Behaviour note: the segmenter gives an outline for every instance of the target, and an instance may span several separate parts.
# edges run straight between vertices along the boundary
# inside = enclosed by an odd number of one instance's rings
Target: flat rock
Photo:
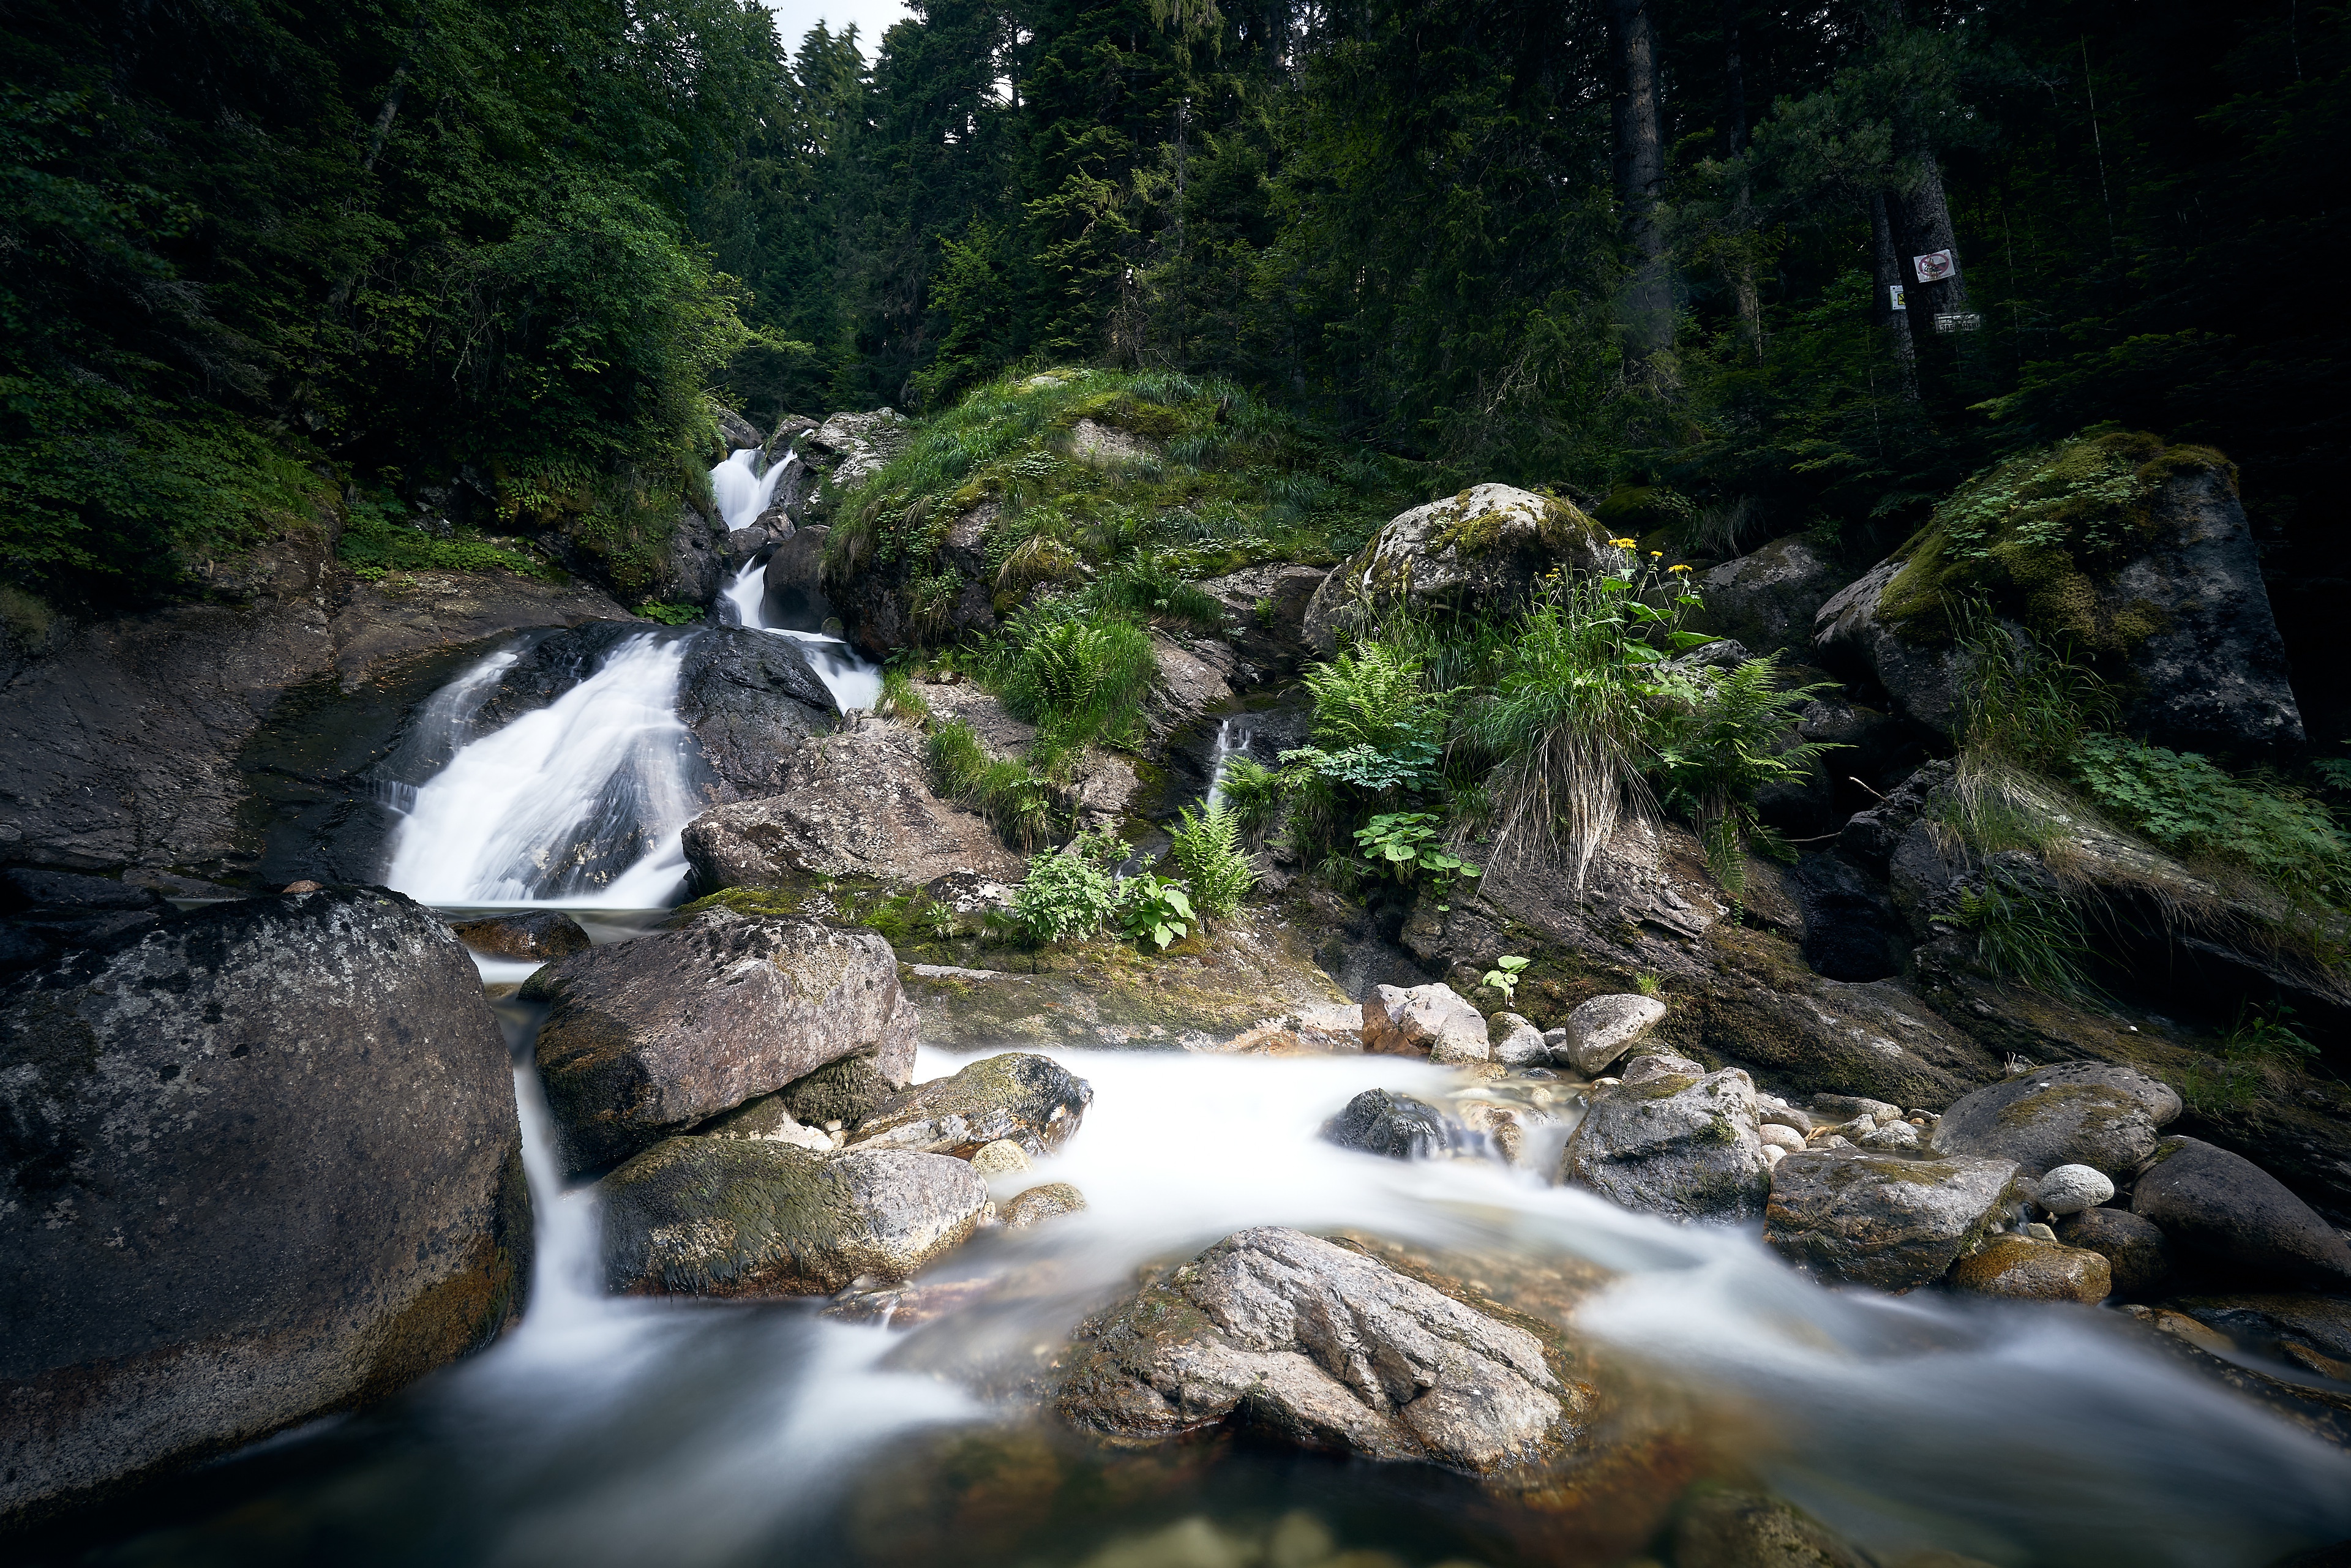
[[[1320,1136],[1339,1146],[1394,1159],[1405,1160],[1433,1157],[1447,1152],[1453,1141],[1447,1117],[1434,1106],[1410,1096],[1375,1088],[1357,1094],[1340,1113],[1324,1124]]]
[[[2139,1174],[2133,1193],[2132,1212],[2157,1224],[2178,1249],[2201,1261],[2240,1269],[2262,1276],[2339,1285],[2351,1281],[2351,1245],[2301,1199],[2250,1160],[2190,1137],[2166,1138]]]
[[[1633,993],[1597,996],[1575,1007],[1565,1024],[1568,1037],[1562,1063],[1587,1074],[1601,1072],[1644,1038],[1667,1016],[1667,1006],[1656,998]]]
[[[1967,1292],[2020,1300],[2066,1301],[2094,1305],[2106,1298],[2112,1287],[2109,1261],[2098,1252],[2048,1240],[2011,1234],[1993,1237],[1978,1250],[1954,1263],[1947,1279],[1953,1289]]]
[[[846,1056],[869,1053],[883,1078],[902,1085],[911,1072],[916,1025],[914,1007],[900,992],[894,954],[880,936],[791,917],[747,916],[722,907],[703,911],[680,928],[583,952],[543,967],[524,984],[520,997],[551,1008],[538,1037],[537,1057],[567,1172],[594,1171]]]
[[[965,1156],[999,1140],[1010,1140],[1033,1159],[1052,1153],[1075,1134],[1094,1094],[1091,1086],[1046,1056],[1018,1052],[1002,1054],[968,1064],[951,1076],[914,1086],[881,1101],[858,1124],[851,1147],[887,1147]]]
[[[1771,1185],[1771,1170],[1756,1121],[1752,1085],[1746,1073],[1734,1069],[1697,1076],[1672,1070],[1636,1083],[1629,1071],[1624,1082],[1597,1094],[1564,1147],[1561,1183],[1585,1187],[1624,1207],[1688,1219],[1740,1221],[1761,1217]]]
[[[1589,1396],[1555,1376],[1536,1337],[1345,1248],[1288,1229],[1265,1228],[1238,1232],[1081,1328],[1054,1403],[1071,1423],[1128,1440],[1164,1437],[1232,1420],[1297,1446],[1377,1460],[1420,1460],[1478,1475],[1508,1470],[1546,1458],[1573,1438]]]
[[[559,911],[538,911],[457,923],[452,928],[457,938],[471,948],[485,955],[517,960],[548,961],[586,950],[592,944],[585,930],[570,916]]]
[[[1366,1052],[1421,1056],[1440,1063],[1482,1062],[1490,1059],[1489,1023],[1477,1009],[1444,984],[1428,984],[1409,988],[1376,985],[1362,1004],[1364,1046]]]
[[[2063,1165],[2085,1165],[2111,1177],[2126,1177],[2155,1150],[2159,1127],[2180,1113],[2180,1099],[2168,1087],[2131,1069],[2104,1062],[2068,1062],[1974,1090],[1946,1107],[1932,1140],[1938,1152],[1971,1154],[2013,1159],[2027,1175],[2036,1176]]]
[[[2111,1207],[2092,1207],[2059,1218],[2053,1227],[2056,1239],[2067,1246],[2096,1252],[2108,1260],[2113,1294],[2127,1297],[2143,1295],[2157,1288],[2171,1272],[2169,1246],[2159,1226],[2127,1210]]]
[[[1966,1156],[1915,1159],[1851,1151],[1814,1150],[1787,1155],[1772,1170],[1764,1239],[1781,1255],[1818,1279],[1893,1291],[1907,1290],[1937,1280],[2001,1217],[2012,1191],[2014,1163]]]
[[[989,1202],[984,1178],[961,1159],[893,1150],[857,1150],[827,1158],[785,1145],[747,1139],[681,1137],[656,1144],[598,1182],[607,1286],[617,1293],[735,1296],[832,1293],[861,1278],[897,1283],[968,1238]]]

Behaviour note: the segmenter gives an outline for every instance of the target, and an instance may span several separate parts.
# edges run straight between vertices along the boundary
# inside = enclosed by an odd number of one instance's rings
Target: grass
[[[971,727],[961,720],[934,728],[926,742],[926,755],[934,784],[940,795],[980,813],[1010,847],[1025,851],[1039,849],[1055,839],[1066,818],[1051,781],[1035,776],[1020,762],[992,758]]]

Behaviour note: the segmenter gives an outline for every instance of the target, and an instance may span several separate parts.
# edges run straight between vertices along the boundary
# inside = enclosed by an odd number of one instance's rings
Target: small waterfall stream
[[[1238,718],[1229,716],[1221,720],[1213,743],[1210,758],[1210,778],[1205,800],[1206,809],[1213,812],[1224,805],[1223,785],[1228,765],[1233,756],[1247,753],[1253,738],[1251,732]]]
[[[751,526],[772,502],[777,488],[799,460],[797,454],[788,454],[785,459],[759,473],[758,465],[762,457],[758,449],[747,448],[736,451],[710,471],[709,478],[714,497],[729,532]]]

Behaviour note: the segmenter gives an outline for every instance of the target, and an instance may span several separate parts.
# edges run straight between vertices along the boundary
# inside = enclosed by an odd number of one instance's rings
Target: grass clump
[[[926,757],[933,781],[940,795],[978,812],[1009,846],[1032,851],[1053,840],[1061,817],[1051,784],[1016,761],[993,758],[968,724],[959,720],[932,729],[926,743]]]
[[[1140,738],[1142,700],[1157,668],[1149,635],[1129,620],[1112,615],[1090,615],[1065,601],[1055,601],[1025,612],[1009,626],[988,671],[1013,715],[1040,727],[1040,740],[1048,753],[1065,752],[1099,738],[1131,744]]]

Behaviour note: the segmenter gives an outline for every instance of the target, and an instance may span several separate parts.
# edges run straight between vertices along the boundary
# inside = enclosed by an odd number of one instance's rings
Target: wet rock
[[[491,956],[544,962],[586,950],[591,944],[587,933],[573,918],[559,911],[540,911],[463,922],[451,927],[459,940],[476,951]]]
[[[1740,640],[1758,654],[1777,651],[1808,655],[1815,615],[1847,579],[1832,553],[1807,536],[1798,535],[1774,540],[1748,554],[1710,569],[1699,577],[1705,630]]]
[[[2194,1318],[2252,1338],[2304,1342],[2333,1358],[2351,1362],[2351,1300],[2343,1296],[2283,1292],[2259,1292],[2181,1298],[2173,1304]]]
[[[1008,1139],[998,1139],[976,1149],[968,1158],[973,1168],[985,1176],[1018,1174],[1030,1169],[1029,1159],[1018,1142]]]
[[[1932,1138],[1937,1151],[2012,1158],[2027,1175],[2036,1176],[2064,1165],[2085,1165],[2111,1177],[2127,1176],[2156,1149],[2159,1128],[2180,1113],[2179,1096],[2167,1086],[2131,1069],[2104,1062],[2070,1062],[2042,1069],[1968,1092],[1945,1109]]]
[[[970,1063],[950,1077],[914,1085],[879,1103],[858,1124],[851,1147],[906,1149],[967,1157],[983,1146],[1004,1138],[1013,1141],[1032,1159],[1056,1151],[1075,1134],[1093,1096],[1092,1086],[1047,1057],[1030,1053],[1006,1053]]]
[[[732,409],[714,404],[712,410],[718,427],[722,455],[743,449],[762,449],[767,443],[751,422]]]
[[[1919,1130],[1906,1121],[1893,1121],[1875,1126],[1855,1139],[1858,1146],[1876,1152],[1907,1152],[1917,1148],[1923,1142]]]
[[[1652,1211],[1685,1219],[1744,1220],[1761,1217],[1771,1185],[1771,1171],[1755,1117],[1750,1082],[1743,1071],[1729,1070],[1697,1077],[1676,1070],[1639,1082],[1630,1071],[1622,1083],[1597,1095],[1566,1145],[1560,1178],[1562,1184],[1583,1186],[1625,1207]]]
[[[2114,1294],[2128,1297],[2147,1294],[2162,1282],[2172,1270],[2168,1245],[2159,1227],[2125,1209],[2093,1207],[2061,1218],[2053,1228],[2056,1239],[2067,1246],[2096,1252],[2107,1260]]]
[[[1294,667],[1307,653],[1302,634],[1305,614],[1316,591],[1328,575],[1328,569],[1292,563],[1278,563],[1248,568],[1224,577],[1205,580],[1197,585],[1228,607],[1228,634],[1241,659],[1270,671]]]
[[[1362,1005],[1364,1046],[1367,1052],[1423,1056],[1440,1063],[1480,1062],[1489,1060],[1490,1044],[1488,1022],[1473,1006],[1442,983],[1406,988],[1378,985]]]
[[[1963,1250],[1980,1239],[2004,1211],[2015,1173],[2013,1162],[1961,1156],[1918,1159],[1823,1149],[1791,1154],[1773,1167],[1765,1221],[1765,1242],[1798,1267],[1823,1281],[1865,1285],[1889,1291],[1907,1290],[1941,1277]]]
[[[1576,1006],[1566,1021],[1566,1050],[1559,1062],[1588,1075],[1604,1071],[1650,1033],[1665,1018],[1667,1010],[1662,1000],[1645,995],[1626,993],[1594,997]]]
[[[879,1103],[904,1085],[892,1082],[873,1054],[859,1053],[834,1061],[786,1085],[778,1095],[795,1117],[812,1125],[824,1126],[836,1123],[853,1127]]]
[[[799,528],[778,544],[762,570],[762,616],[769,625],[807,632],[819,632],[838,614],[822,581],[822,563],[830,529],[820,525]]]
[[[2067,1301],[2094,1305],[2105,1300],[2113,1288],[2108,1260],[2098,1252],[2027,1236],[2003,1235],[1991,1238],[1981,1249],[1954,1263],[1948,1277],[1950,1287],[1966,1292],[2021,1300]]]
[[[985,1180],[963,1160],[894,1150],[855,1150],[828,1158],[784,1145],[744,1139],[683,1137],[660,1142],[610,1174],[598,1184],[606,1283],[615,1293],[736,1296],[832,1293],[861,1278],[898,1282],[967,1239],[988,1204]]]
[[[133,939],[17,979],[0,1002],[0,1513],[28,1520],[126,1479],[209,1457],[319,1415],[381,1398],[495,1334],[518,1309],[532,1242],[509,1059],[470,961],[437,917],[388,891],[354,889],[226,903],[165,918]]]
[[[1499,1037],[1490,1040],[1491,1060],[1507,1066],[1522,1067],[1546,1064],[1551,1061],[1551,1050],[1542,1032],[1519,1014],[1505,1011],[1495,1014],[1489,1021],[1490,1038],[1499,1030]]]
[[[1620,1079],[1603,1081],[1637,1086],[1677,1076],[1693,1078],[1704,1076],[1708,1070],[1699,1062],[1667,1051],[1647,1051],[1633,1060],[1624,1070]]]
[[[1058,1182],[1028,1188],[1009,1200],[1001,1208],[1001,1221],[1008,1229],[1024,1229],[1055,1218],[1082,1211],[1088,1207],[1081,1190],[1072,1184]]]
[[[1571,504],[1499,484],[1485,484],[1401,514],[1384,525],[1361,552],[1335,570],[1318,587],[1303,617],[1303,637],[1310,646],[1326,659],[1335,653],[1341,632],[1365,606],[1378,608],[1401,601],[1425,610],[1489,607],[1520,601],[1541,572],[1561,562],[1589,570],[1604,570],[1615,563],[1598,526]]]
[[[2049,1213],[2060,1217],[2076,1214],[2108,1201],[2115,1194],[2115,1184],[2097,1169],[2083,1165],[2065,1165],[2051,1169],[2035,1183],[2035,1203]]]
[[[659,572],[650,591],[654,598],[666,602],[706,607],[716,597],[724,580],[726,567],[722,538],[693,504],[681,505],[666,540],[662,543]]]
[[[747,916],[723,907],[704,911],[680,928],[580,953],[543,967],[524,984],[520,997],[551,1008],[538,1037],[537,1056],[566,1170],[575,1176],[600,1168],[842,1058],[867,1052],[883,1079],[904,1084],[911,1071],[916,1028],[914,1007],[900,993],[894,956],[882,937],[790,917]]]
[[[1760,1493],[1704,1486],[1682,1504],[1673,1528],[1674,1568],[1868,1568],[1869,1560],[1811,1518],[1780,1500]]]
[[[912,434],[912,426],[894,411],[886,407],[871,413],[837,413],[800,437],[797,449],[827,476],[827,487],[835,497],[845,496],[902,450]]]
[[[25,869],[0,872],[0,972],[42,967],[62,952],[100,946],[158,924],[171,907],[162,895],[151,888],[101,877]]]
[[[2297,1197],[2249,1160],[2195,1139],[2175,1136],[2163,1141],[2137,1176],[2132,1197],[2132,1212],[2159,1226],[2175,1248],[2199,1261],[2239,1269],[2260,1276],[2340,1285],[2351,1281],[2351,1244]]]
[[[1866,982],[1886,978],[1898,972],[1902,949],[1896,938],[1900,928],[1886,889],[1841,855],[1815,853],[1803,856],[1797,864],[1797,878],[1803,916],[1802,952],[1807,962],[1821,975],[1838,981]]]
[[[789,776],[786,765],[802,743],[834,731],[841,718],[837,703],[817,672],[805,645],[795,640],[738,627],[704,626],[693,633],[682,659],[677,713],[696,741],[714,779],[713,802],[777,794]]]
[[[1268,1228],[1239,1231],[1081,1329],[1054,1404],[1071,1423],[1125,1439],[1165,1437],[1231,1419],[1298,1446],[1379,1460],[1421,1460],[1479,1475],[1510,1469],[1545,1458],[1573,1439],[1585,1400],[1546,1365],[1541,1341],[1360,1254],[1293,1230]]]
[[[1339,1146],[1398,1160],[1430,1158],[1447,1153],[1453,1141],[1446,1116],[1433,1106],[1410,1096],[1376,1089],[1362,1092],[1322,1128],[1321,1137]]]
[[[780,1093],[760,1096],[693,1129],[695,1135],[752,1139],[792,1145],[818,1154],[830,1154],[835,1146],[831,1136],[818,1127],[807,1125],[794,1116]]]

